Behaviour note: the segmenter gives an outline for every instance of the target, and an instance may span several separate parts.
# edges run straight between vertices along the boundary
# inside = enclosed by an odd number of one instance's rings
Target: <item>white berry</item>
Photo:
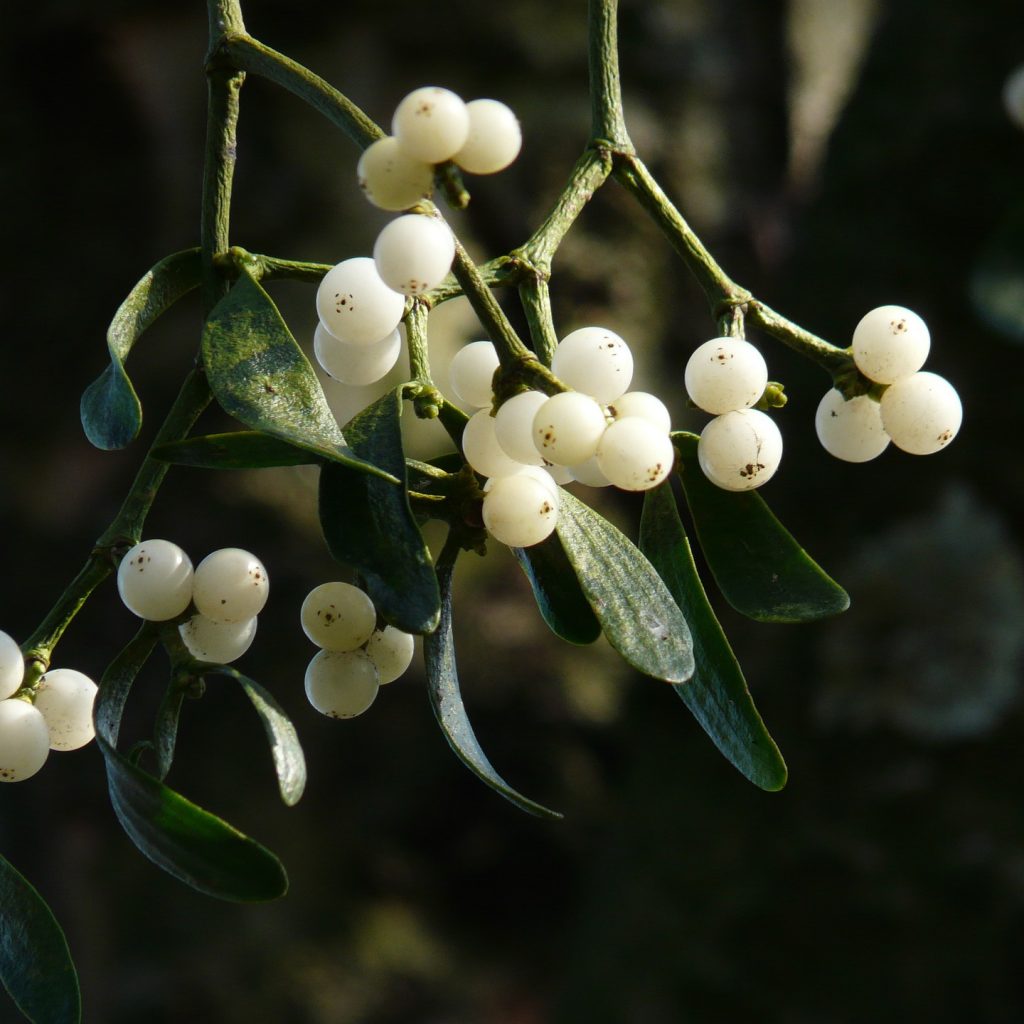
[[[533,390],[520,393],[505,401],[494,416],[494,424],[497,441],[505,453],[511,458],[523,464],[540,466],[544,462],[534,443],[533,422],[538,410],[547,401],[548,395]]]
[[[192,600],[193,580],[193,567],[188,555],[177,545],[166,540],[156,539],[141,542],[129,550],[120,563],[117,575],[117,585],[122,602],[137,616],[152,621],[165,621],[176,617],[186,610]]]
[[[352,257],[334,266],[322,279],[317,291],[316,306],[319,318],[333,336],[355,344],[372,344],[387,336],[396,328],[404,313],[405,299],[398,291],[387,286],[379,274],[374,260],[368,257]]]
[[[335,651],[352,651],[366,643],[376,627],[376,610],[370,597],[360,588],[344,582],[327,582],[316,587],[306,596],[300,611],[301,625],[308,638],[320,648]]]
[[[557,502],[559,491],[559,485],[550,471],[543,466],[523,464],[515,472],[499,477],[492,477],[486,480],[482,489],[486,495],[491,490],[496,480],[503,479],[507,476],[526,476],[537,481],[543,485]]]
[[[395,365],[401,352],[401,333],[397,328],[385,337],[371,344],[357,344],[341,340],[332,335],[322,323],[318,323],[314,336],[314,355],[321,366],[333,379],[350,386],[363,386],[381,380]]]
[[[260,560],[250,552],[237,548],[224,548],[209,554],[194,571],[193,599],[196,609],[205,616],[218,622],[239,622],[253,618],[263,609],[269,594],[269,580],[266,570]]]
[[[613,485],[628,491],[643,491],[653,488],[667,478],[674,465],[675,452],[668,434],[647,420],[640,417],[624,417],[611,424],[605,431],[597,448],[596,457],[598,467]]]
[[[196,660],[216,664],[229,664],[242,656],[250,647],[255,636],[258,622],[257,617],[237,622],[217,622],[197,612],[179,627],[179,635],[190,653]]]
[[[445,88],[428,86],[417,89],[407,95],[396,108],[392,123],[392,134],[398,138],[402,148],[413,158],[430,163],[438,163],[452,158],[466,142],[471,127],[466,103],[455,93]]]
[[[521,127],[513,111],[505,104],[493,99],[476,99],[466,105],[469,118],[469,134],[462,147],[452,158],[463,170],[477,174],[489,174],[501,171],[513,162],[521,149],[522,139]]]
[[[406,295],[417,295],[439,285],[449,272],[454,258],[455,244],[451,230],[440,219],[418,214],[408,214],[391,221],[378,235],[373,252],[378,273],[387,286]]]
[[[458,350],[452,360],[449,370],[449,378],[452,390],[458,400],[466,405],[476,408],[490,407],[492,400],[492,378],[500,363],[493,343],[489,341],[474,341]]]
[[[617,420],[628,417],[639,417],[647,420],[657,427],[661,432],[668,434],[671,429],[671,419],[668,409],[661,400],[652,394],[645,392],[635,391],[625,393],[614,401],[609,407],[609,411]]]
[[[462,443],[464,456],[475,471],[486,477],[500,477],[515,473],[523,465],[512,459],[498,443],[495,428],[495,421],[487,408],[477,411],[469,420],[463,430]]]
[[[888,387],[881,397],[880,408],[884,429],[897,447],[909,453],[921,455],[934,453],[944,447],[956,436],[962,421],[962,406],[957,392],[949,382],[937,374],[926,372],[918,372],[902,379]]]
[[[761,486],[773,476],[781,461],[783,442],[778,428],[770,417],[758,410],[745,409],[731,411],[713,418],[705,427],[698,442],[698,460],[703,473],[716,485],[730,491],[745,491]]]
[[[588,487],[600,488],[611,486],[611,482],[601,469],[595,455],[583,462],[569,467],[576,481]]]
[[[585,327],[569,333],[557,346],[552,359],[551,368],[554,374],[574,389],[592,397],[602,404],[608,404],[625,393],[631,381],[633,372],[633,358],[628,345],[619,335],[607,329],[598,327]]]
[[[696,406],[709,413],[716,415],[753,406],[764,392],[768,379],[766,363],[757,348],[743,339],[719,337],[703,343],[691,354],[685,369],[685,387],[690,398]]]
[[[490,488],[484,496],[482,514],[485,527],[497,540],[511,547],[527,547],[540,542],[552,533],[557,523],[557,500],[543,483],[526,475],[518,474],[493,480]]]
[[[379,689],[379,673],[372,659],[362,650],[344,652],[321,650],[310,661],[305,674],[305,690],[308,700],[317,711],[329,717],[340,719],[352,718],[365,712],[373,702]]]
[[[842,460],[855,463],[866,462],[879,456],[889,444],[890,439],[883,428],[879,403],[864,394],[845,401],[841,392],[833,388],[823,396],[816,411],[815,424],[817,435],[822,445],[831,455]]]
[[[39,680],[35,700],[35,706],[45,720],[49,733],[51,749],[65,751],[77,749],[89,743],[95,736],[93,721],[93,707],[98,687],[89,677],[73,669],[57,669],[46,672]]]
[[[21,686],[24,674],[24,660],[19,646],[10,635],[5,632],[0,631],[0,700],[4,700],[12,696]]]
[[[385,685],[397,679],[409,668],[414,652],[414,637],[388,624],[383,630],[375,631],[366,643],[365,651],[368,657],[372,660],[378,671],[380,685]]]
[[[554,395],[541,405],[533,419],[533,437],[535,446],[544,459],[554,464],[571,466],[583,462],[595,454],[598,444],[607,424],[604,412],[595,399],[584,393],[572,391]]]
[[[929,330],[920,316],[903,306],[887,305],[874,308],[861,319],[854,331],[852,343],[853,357],[858,369],[870,379],[879,383],[890,384],[919,370],[926,360],[930,346]]]
[[[29,778],[38,772],[48,758],[50,747],[50,738],[46,723],[40,711],[32,705],[20,699],[0,700],[0,782],[16,782]]]
[[[392,136],[387,136],[376,141],[364,150],[357,165],[357,177],[359,185],[370,202],[379,208],[390,211],[404,211],[432,194],[434,169],[431,164],[413,158],[401,146],[398,139]]]

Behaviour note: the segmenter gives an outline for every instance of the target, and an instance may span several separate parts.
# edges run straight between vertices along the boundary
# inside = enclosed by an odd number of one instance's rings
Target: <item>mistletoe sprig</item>
[[[502,105],[476,100],[478,123],[499,127],[435,147],[439,124],[420,136],[415,115],[425,98],[413,92],[396,114],[397,137],[390,137],[338,89],[246,32],[239,0],[209,0],[208,118],[199,245],[160,259],[126,296],[106,333],[110,364],[82,396],[81,419],[90,442],[104,450],[123,449],[140,433],[143,411],[125,367],[136,345],[164,312],[192,291],[200,291],[205,316],[197,357],[118,511],[77,574],[21,649],[0,633],[0,740],[8,719],[33,723],[23,746],[39,763],[13,772],[16,779],[39,769],[62,713],[52,662],[62,636],[97,588],[120,567],[145,557],[144,524],[171,464],[222,470],[308,464],[319,467],[319,515],[328,550],[359,577],[363,627],[343,626],[363,675],[358,699],[338,694],[335,675],[338,589],[303,606],[303,626],[324,649],[307,672],[307,692],[317,709],[346,718],[371,701],[384,671],[367,636],[397,636],[388,678],[400,671],[413,634],[423,635],[428,694],[439,726],[457,756],[488,786],[531,815],[560,817],[507,784],[479,746],[461,698],[454,645],[452,579],[463,551],[484,551],[489,538],[507,542],[532,587],[540,613],[555,634],[572,644],[589,644],[603,634],[630,666],[674,690],[728,761],[764,791],[783,788],[788,770],[756,707],[697,571],[671,486],[677,476],[705,562],[722,597],[745,616],[768,622],[804,622],[842,612],[849,597],[809,556],[752,489],[773,473],[782,445],[768,412],[786,401],[744,333],[755,328],[821,366],[834,385],[819,409],[818,433],[828,450],[852,462],[872,457],[889,443],[921,454],[945,446],[959,426],[959,402],[942,379],[919,371],[928,350],[927,328],[908,311],[885,306],[864,318],[849,348],[839,348],[786,319],[727,275],[644,164],[630,140],[623,113],[616,32],[616,0],[592,0],[589,11],[590,135],[550,210],[523,244],[476,266],[430,197],[434,188],[455,208],[470,201],[461,173],[491,173],[509,161],[518,124]],[[338,267],[253,253],[231,242],[230,223],[238,115],[246,75],[264,76],[319,111],[364,152],[358,172],[369,198],[384,208],[406,212],[382,231],[374,256],[343,272],[384,279],[381,301],[405,327],[412,377],[340,427],[331,412],[318,379],[266,288],[284,277],[318,285],[320,297],[342,294]],[[77,717],[75,738],[95,736],[106,765],[112,808],[129,837],[155,864],[197,890],[228,900],[265,900],[284,894],[288,877],[274,853],[167,786],[181,704],[214,678],[232,679],[243,688],[267,732],[282,798],[289,806],[301,797],[306,769],[296,731],[267,690],[229,665],[231,645],[197,644],[192,612],[215,614],[235,593],[214,599],[183,583],[171,611],[151,612],[152,587],[121,584],[122,597],[146,621],[99,680],[92,723]],[[701,436],[669,430],[655,399],[600,392],[601,360],[626,358],[604,329],[587,328],[582,363],[554,326],[549,291],[555,254],[596,190],[617,184],[652,218],[704,291],[717,336],[690,356],[685,378],[692,401],[715,417]],[[62,931],[32,884],[0,857],[0,978],[25,1017],[44,1024],[69,1024],[81,1018],[77,978]],[[599,474],[644,497],[637,545],[541,470],[491,472],[479,438],[516,414],[539,430],[522,459],[562,467],[562,482],[587,479],[569,450],[584,407],[596,438],[623,437],[614,457],[597,456]],[[470,416],[435,386],[428,341],[430,311],[458,296],[466,296],[490,341],[478,412]],[[120,720],[136,676],[160,647],[170,656],[170,679],[149,739],[122,750]],[[461,451],[426,463],[406,458],[399,419],[407,401],[421,418],[437,418]],[[498,522],[515,478],[541,504],[544,531],[524,534]],[[213,400],[245,428],[228,434],[192,436],[196,421]],[[529,326],[529,339],[520,338],[493,295],[498,288],[515,289]],[[429,518],[448,524],[447,540],[435,562],[420,533]],[[323,302],[317,354],[330,370],[331,311]],[[388,340],[387,363],[399,342],[363,323],[358,344]],[[409,274],[408,253],[428,253],[431,270]],[[658,452],[636,469],[634,455],[650,443]],[[0,776],[14,747],[0,742]]]

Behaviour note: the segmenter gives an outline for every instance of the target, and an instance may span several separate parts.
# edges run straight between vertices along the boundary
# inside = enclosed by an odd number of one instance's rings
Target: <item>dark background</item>
[[[759,706],[790,764],[790,785],[774,796],[754,790],[717,753],[671,692],[631,673],[606,648],[574,649],[550,639],[515,564],[502,549],[460,561],[455,625],[465,697],[484,749],[512,785],[567,814],[563,823],[533,821],[491,793],[458,765],[434,724],[418,669],[385,690],[365,717],[343,724],[318,717],[303,699],[302,672],[312,650],[298,629],[297,608],[310,587],[337,576],[315,525],[315,482],[299,470],[244,474],[172,473],[147,530],[180,542],[195,559],[233,544],[262,555],[273,594],[243,668],[271,689],[297,722],[311,779],[298,808],[280,806],[260,727],[241,695],[218,683],[186,711],[171,784],[277,850],[291,873],[291,893],[273,906],[222,905],[183,888],[136,853],[110,812],[98,750],[53,756],[38,777],[0,792],[0,850],[38,886],[64,926],[80,969],[88,1021],[483,1024],[720,1022],[1019,1021],[1024,1017],[1024,752],[1020,689],[1024,611],[1020,232],[1024,138],[999,101],[1005,75],[1024,60],[1024,23],[1017,0],[630,3],[620,12],[626,117],[638,148],[733,277],[794,320],[843,346],[865,310],[892,301],[917,309],[933,330],[929,368],[954,380],[965,403],[965,428],[950,449],[925,460],[892,451],[862,467],[832,461],[815,441],[812,414],[828,380],[770,339],[757,339],[791,400],[778,417],[787,445],[782,470],[763,493],[782,519],[852,594],[852,609],[836,622],[804,627],[761,626],[719,609]],[[147,411],[143,440],[120,454],[91,450],[76,419],[79,393],[105,364],[104,326],[130,285],[164,253],[196,244],[204,117],[205,14],[200,3],[42,2],[7,9],[0,53],[4,89],[1,464],[3,604],[0,626],[20,640],[30,633],[116,511],[144,448],[196,352],[198,301],[183,302],[143,342],[129,365]],[[335,4],[262,0],[246,6],[249,31],[319,72],[382,123],[405,92],[426,82],[508,101],[522,118],[526,142],[519,162],[499,176],[469,181],[475,202],[455,224],[480,260],[521,243],[560,188],[588,133],[584,4],[564,2]],[[244,86],[232,240],[257,252],[332,262],[368,251],[386,216],[367,207],[354,186],[355,149],[314,113],[266,82]],[[701,425],[682,405],[682,368],[688,351],[714,332],[700,294],[658,233],[614,184],[597,196],[557,256],[552,287],[559,332],[596,322],[619,329],[680,424]],[[110,586],[97,593],[61,644],[56,661],[97,676],[135,627]],[[272,291],[304,345],[313,331],[312,287],[283,282]],[[446,347],[479,334],[466,312],[436,314],[437,379]],[[161,690],[160,665],[139,686],[128,737],[143,736]],[[586,497],[633,531],[639,502],[592,492]],[[340,410],[366,403],[325,385]]]

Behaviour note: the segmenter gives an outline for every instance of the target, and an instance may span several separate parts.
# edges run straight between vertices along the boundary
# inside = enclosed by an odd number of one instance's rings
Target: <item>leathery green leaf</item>
[[[481,747],[471,726],[461,695],[456,665],[452,623],[452,578],[458,547],[450,536],[438,561],[437,572],[441,596],[440,622],[436,630],[424,638],[424,654],[430,700],[439,725],[455,754],[469,770],[488,786],[522,810],[540,817],[559,819],[563,815],[527,798],[509,786],[493,767]]]
[[[315,372],[295,341],[272,300],[257,281],[244,268],[229,292],[216,306],[204,326],[202,341],[203,360],[212,392],[223,409],[251,429],[268,434],[347,467],[396,482],[397,478],[354,454],[330,410]]]
[[[345,426],[346,435],[354,451],[400,480],[399,487],[340,465],[325,465],[320,473],[319,512],[322,528],[331,554],[339,561],[353,566],[361,575],[371,598],[383,618],[405,632],[425,634],[434,630],[440,617],[440,599],[436,575],[425,543],[409,504],[400,426],[402,406],[401,388],[381,397]]]
[[[4,858],[0,855],[0,980],[22,1014],[35,1024],[77,1024],[81,1019],[81,1001],[77,975],[64,934],[50,909],[34,887]]]
[[[581,588],[558,535],[552,535],[540,543],[526,548],[512,548],[512,552],[530,583],[542,617],[554,633],[568,642],[579,645],[591,644],[600,636],[601,626],[594,614]]]
[[[640,551],[611,523],[563,490],[560,496],[557,531],[584,593],[609,642],[629,664],[642,673],[667,682],[681,683],[689,679],[694,669],[692,642],[687,622],[659,575]]]
[[[787,769],[778,747],[768,732],[756,708],[737,660],[709,603],[695,566],[689,542],[682,525],[670,487],[667,483],[645,493],[640,530],[640,547],[665,582],[693,630],[695,670],[690,682],[674,685],[676,692],[723,755],[747,778],[762,789],[776,792],[786,784]]]
[[[94,714],[97,729],[96,740],[105,760],[112,806],[125,831],[143,854],[172,876],[206,894],[227,900],[256,901],[276,898],[287,891],[287,877],[279,860],[268,850],[221,819],[194,804],[124,757],[116,748],[122,710],[135,677],[155,644],[155,634],[148,623],[107,668],[101,681]]]
[[[303,751],[293,724],[268,691],[253,680],[230,666],[218,666],[209,670],[204,674],[216,674],[231,678],[238,682],[260,717],[269,741],[282,799],[286,805],[292,806],[301,798],[306,781],[306,767]]]
[[[849,595],[814,561],[774,515],[759,494],[751,492],[730,492],[713,485],[704,475],[697,460],[697,436],[679,431],[671,436],[681,456],[680,473],[684,491],[705,560],[723,596],[738,611],[755,620],[770,622],[795,622],[810,621],[840,613],[849,607]]]
[[[200,250],[196,248],[169,255],[153,266],[132,289],[116,312],[106,334],[111,363],[83,394],[80,406],[81,421],[89,441],[98,448],[108,450],[124,448],[138,435],[142,420],[141,405],[125,369],[124,364],[134,344],[163,312],[199,284],[201,272]]]
[[[157,446],[151,453],[156,459],[179,465],[222,470],[227,469],[254,469],[322,463],[320,457],[307,450],[275,437],[255,431],[232,432],[198,436]]]

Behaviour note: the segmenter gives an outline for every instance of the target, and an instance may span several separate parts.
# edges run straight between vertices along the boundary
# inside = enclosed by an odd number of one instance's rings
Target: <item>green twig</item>
[[[524,280],[519,284],[519,295],[529,326],[535,352],[542,363],[549,367],[559,340],[553,322],[549,288],[547,279],[537,274]]]
[[[588,12],[589,39],[588,58],[592,115],[592,137],[623,153],[632,152],[633,147],[626,129],[622,106],[617,37],[617,0],[590,0]]]

